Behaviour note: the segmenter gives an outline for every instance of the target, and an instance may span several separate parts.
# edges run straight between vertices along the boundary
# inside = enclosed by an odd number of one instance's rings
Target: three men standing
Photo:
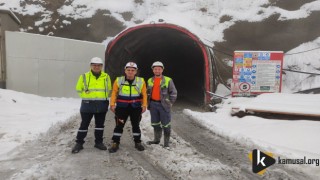
[[[155,61],[151,67],[154,73],[154,77],[148,79],[147,83],[148,85],[147,91],[148,93],[148,109],[150,110],[151,118],[151,124],[154,129],[154,141],[148,141],[147,144],[159,144],[162,134],[162,129],[164,136],[164,147],[169,147],[169,142],[171,131],[171,108],[177,97],[177,91],[174,84],[173,80],[169,77],[162,75],[164,68],[163,62]]]
[[[143,78],[136,76],[138,67],[136,63],[132,62],[128,62],[125,66],[125,76],[117,77],[113,85],[110,103],[110,110],[115,113],[115,119],[116,125],[114,129],[112,138],[113,142],[109,150],[110,154],[116,152],[119,148],[120,141],[126,121],[130,117],[135,148],[140,151],[144,150],[141,140],[141,136],[140,123],[142,115],[147,109],[147,101],[151,116],[151,124],[154,129],[154,140],[146,142],[149,144],[159,144],[163,130],[164,138],[164,147],[169,147],[169,142],[171,131],[171,108],[177,97],[177,91],[171,78],[162,75],[164,68],[162,62],[156,61],[151,66],[154,76],[148,79],[147,86]],[[102,71],[103,61],[97,57],[93,57],[90,62],[91,70],[84,74],[80,75],[76,88],[79,95],[82,99],[80,111],[82,121],[76,137],[76,145],[72,148],[72,153],[77,153],[83,149],[84,140],[88,131],[88,127],[93,116],[95,119],[95,147],[101,150],[107,150],[107,148],[103,143],[103,137],[105,117],[108,110],[109,103],[108,99],[111,91],[111,81],[109,75]]]
[[[91,70],[84,74],[80,75],[79,79],[76,86],[76,89],[79,95],[82,100],[80,110],[82,121],[76,137],[76,145],[72,148],[72,153],[77,153],[83,149],[84,140],[87,135],[88,127],[93,116],[95,120],[95,133],[94,131],[95,139],[95,147],[101,150],[107,150],[107,147],[103,143],[103,137],[105,118],[106,114],[108,110],[109,103],[108,99],[110,95],[111,89],[111,82],[110,78],[108,74],[102,71],[103,63],[102,59],[97,57],[93,57],[90,62],[90,66]]]

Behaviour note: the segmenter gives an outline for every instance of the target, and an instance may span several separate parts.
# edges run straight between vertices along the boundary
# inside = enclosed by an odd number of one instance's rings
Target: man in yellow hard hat
[[[76,145],[72,148],[72,153],[77,153],[83,149],[84,140],[86,136],[88,131],[88,127],[93,116],[95,120],[95,133],[94,131],[95,139],[95,143],[94,147],[101,150],[107,150],[107,147],[103,143],[103,138],[105,118],[106,114],[108,110],[109,103],[108,99],[110,95],[111,89],[111,82],[110,78],[108,74],[102,71],[103,66],[103,62],[101,58],[95,57],[90,60],[90,71],[81,75],[80,76],[76,86],[76,89],[79,95],[82,100],[80,110],[81,117],[82,119],[80,127],[78,130],[76,138]]]
[[[146,85],[144,79],[136,76],[138,67],[136,63],[132,62],[128,62],[125,66],[125,76],[117,77],[114,83],[111,97],[110,102],[110,108],[115,114],[116,128],[115,126],[112,139],[113,141],[111,146],[109,149],[109,153],[115,153],[119,148],[120,141],[127,118],[130,116],[130,121],[131,121],[133,137],[135,143],[135,147],[138,151],[142,151],[145,149],[141,143],[141,132],[140,128],[141,114],[146,111],[147,103]]]

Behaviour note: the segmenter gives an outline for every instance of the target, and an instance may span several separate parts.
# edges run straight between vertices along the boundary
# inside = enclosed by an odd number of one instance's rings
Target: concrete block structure
[[[1,7],[0,10],[0,71],[1,69],[0,76],[0,88],[6,88],[6,56],[5,51],[6,53],[5,46],[5,31],[19,31],[20,26],[21,22],[20,21],[14,13],[8,9]]]

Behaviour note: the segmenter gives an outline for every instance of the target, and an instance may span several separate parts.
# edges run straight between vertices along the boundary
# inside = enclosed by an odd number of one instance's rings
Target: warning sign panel
[[[245,92],[250,90],[250,84],[246,82],[242,83],[239,85],[239,87],[240,91]]]
[[[232,96],[255,96],[262,93],[266,93],[281,92],[282,77],[283,55],[283,51],[234,51],[233,71]]]

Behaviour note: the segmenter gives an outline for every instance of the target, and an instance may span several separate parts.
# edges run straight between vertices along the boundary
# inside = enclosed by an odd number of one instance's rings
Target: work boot
[[[144,151],[145,148],[142,146],[141,142],[139,143],[135,143],[135,148],[139,151]]]
[[[109,153],[113,153],[117,152],[117,151],[119,148],[119,143],[113,142],[110,148],[109,149]]]
[[[149,145],[154,144],[159,144],[160,142],[160,141],[162,134],[162,129],[160,128],[159,130],[158,128],[156,129],[155,127],[154,132],[154,140],[152,141],[147,141],[148,146]]]
[[[78,143],[73,147],[72,152],[73,154],[77,153],[81,150],[83,149],[83,145]]]
[[[95,144],[94,147],[101,150],[107,150],[107,147],[102,143],[97,143],[99,144]]]
[[[164,131],[164,145],[165,149],[167,147],[169,147],[170,133],[171,135],[170,130],[166,130],[168,131]]]

